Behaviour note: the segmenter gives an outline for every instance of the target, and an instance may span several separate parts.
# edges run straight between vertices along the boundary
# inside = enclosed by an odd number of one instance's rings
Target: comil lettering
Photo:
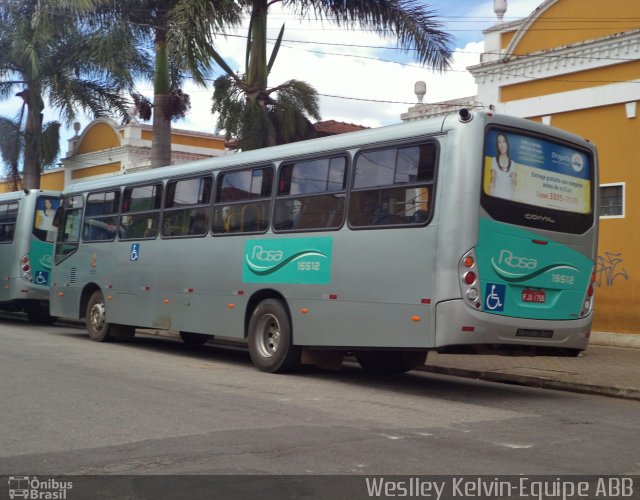
[[[536,214],[527,213],[524,217],[529,220],[533,220],[546,222],[551,223],[555,223],[555,220],[550,217]]]
[[[511,251],[507,250],[502,250],[500,254],[499,265],[503,263],[510,267],[520,269],[527,269],[532,270],[536,268],[538,263],[536,259],[514,256]]]
[[[284,255],[281,250],[266,250],[260,246],[254,246],[252,253],[252,260],[257,260],[263,262],[278,262],[282,260]]]

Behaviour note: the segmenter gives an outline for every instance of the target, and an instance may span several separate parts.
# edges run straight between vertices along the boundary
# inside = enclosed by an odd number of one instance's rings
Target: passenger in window
[[[505,199],[513,199],[517,181],[515,164],[512,160],[509,154],[509,144],[506,135],[502,133],[498,133],[496,137],[496,156],[492,159],[490,173],[489,194],[493,196]]]
[[[6,224],[2,226],[0,226],[0,242],[3,242],[12,241],[13,229],[13,224]]]
[[[205,214],[201,212],[197,212],[193,217],[190,224],[189,233],[191,235],[201,235],[207,232],[208,228],[207,218]]]
[[[124,228],[118,224],[116,218],[112,217],[104,220],[93,219],[89,218],[85,220],[85,227],[89,229],[88,234],[85,228],[85,240],[105,240],[114,239],[117,232],[121,237],[124,233]]]
[[[413,223],[423,223],[427,221],[428,219],[428,212],[429,211],[420,209],[415,211]]]

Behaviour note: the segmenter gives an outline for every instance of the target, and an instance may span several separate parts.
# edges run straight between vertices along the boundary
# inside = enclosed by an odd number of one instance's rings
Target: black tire
[[[424,364],[427,356],[427,351],[382,351],[359,351],[355,353],[356,358],[361,367],[367,371],[374,373],[392,374],[393,373],[405,373],[416,367]]]
[[[48,302],[29,301],[26,306],[25,310],[29,321],[36,324],[49,325],[54,323],[57,318],[49,314]]]
[[[301,359],[301,348],[293,345],[293,339],[290,319],[286,308],[283,302],[277,299],[266,299],[259,304],[252,313],[249,324],[248,337],[249,352],[254,365],[261,371],[272,373],[283,373],[293,371],[299,368]]]
[[[179,332],[182,339],[185,344],[190,347],[197,347],[201,346],[207,342],[211,337],[210,335],[188,332],[183,332]]]
[[[86,312],[86,327],[89,337],[93,340],[99,342],[105,342],[110,341],[113,339],[109,322],[107,321],[106,314],[105,304],[103,295],[101,291],[95,290],[91,296],[87,305]]]

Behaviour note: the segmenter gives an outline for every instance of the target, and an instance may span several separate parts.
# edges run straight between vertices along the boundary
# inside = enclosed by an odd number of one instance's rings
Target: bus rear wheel
[[[266,299],[258,304],[250,318],[248,334],[248,345],[251,358],[255,366],[262,371],[272,373],[282,373],[292,371],[300,367],[301,349],[293,344],[293,339],[290,320],[284,303],[277,299]]]
[[[427,356],[427,351],[377,351],[360,351],[355,353],[356,358],[361,367],[367,371],[374,373],[405,373],[425,363]]]
[[[86,327],[89,337],[93,340],[99,342],[104,342],[112,340],[109,324],[106,317],[106,312],[104,300],[102,292],[98,290],[93,292],[88,302],[86,310]]]

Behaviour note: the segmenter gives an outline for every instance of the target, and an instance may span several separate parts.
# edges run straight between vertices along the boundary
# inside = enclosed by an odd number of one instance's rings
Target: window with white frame
[[[600,184],[600,217],[615,217],[620,218],[624,217],[625,193],[625,183],[613,183],[609,184]]]

